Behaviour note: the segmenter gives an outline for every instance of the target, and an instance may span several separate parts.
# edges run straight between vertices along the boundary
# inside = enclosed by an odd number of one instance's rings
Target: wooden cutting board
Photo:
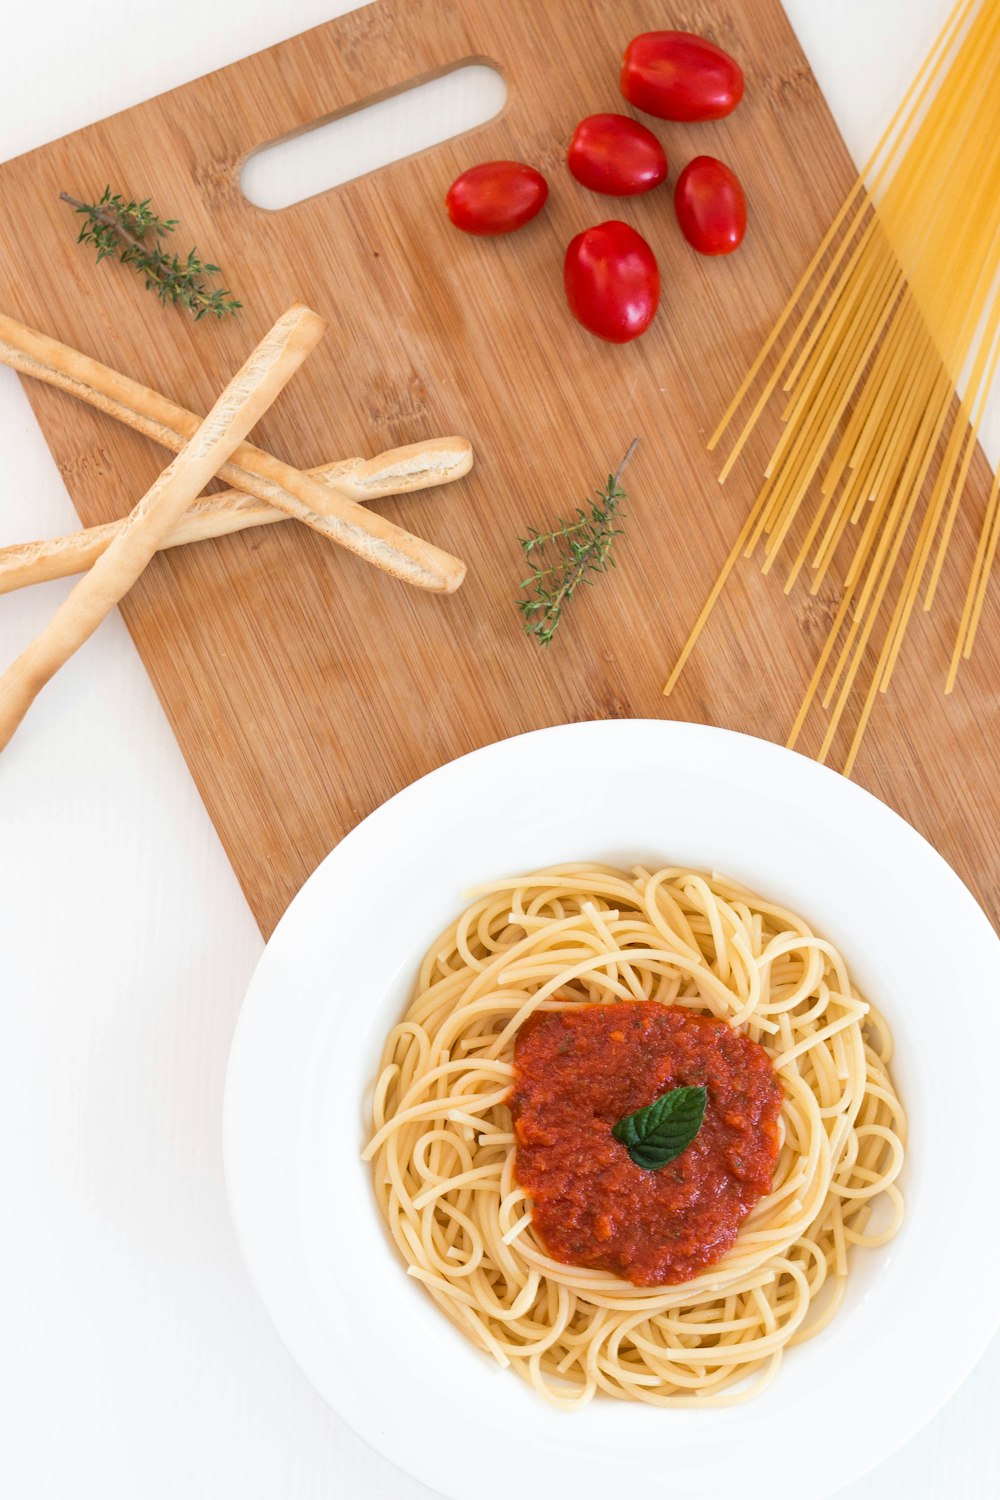
[[[383,576],[291,522],[159,556],[122,610],[262,929],[267,934],[302,881],[345,832],[400,787],[448,759],[503,736],[562,721],[617,716],[679,716],[784,740],[831,616],[832,594],[785,596],[750,563],[738,570],[674,697],[663,699],[660,687],[753,497],[764,448],[752,448],[723,490],[703,443],[854,175],[846,150],[777,0],[690,0],[667,7],[644,0],[377,0],[370,6],[0,166],[0,307],[201,411],[277,314],[300,298],[328,317],[331,332],[258,429],[258,442],[303,467],[446,433],[465,433],[476,447],[476,471],[453,487],[384,503],[385,513],[468,560],[468,581],[454,597],[423,595]],[[916,617],[890,696],[879,704],[854,774],[936,844],[997,918],[1000,790],[995,748],[1000,727],[1000,590],[991,591],[974,658],[950,700],[940,691],[970,554],[971,521],[956,537],[936,614]],[[700,260],[681,240],[665,191],[625,204],[592,195],[568,178],[562,159],[574,123],[588,112],[622,109],[616,63],[629,36],[659,24],[707,34],[734,53],[746,70],[747,98],[733,117],[710,125],[656,125],[675,169],[703,151],[731,162],[746,184],[753,222],[743,249],[727,261]],[[476,131],[279,213],[256,210],[240,193],[240,164],[255,147],[475,59],[500,68],[510,93],[504,113]],[[93,197],[108,183],[182,220],[181,239],[219,260],[246,307],[239,321],[194,323],[158,305],[133,274],[74,245],[76,222],[58,192]],[[572,508],[606,475],[636,433],[643,441],[627,475],[630,501],[617,572],[576,602],[547,654],[524,637],[514,603],[523,569],[516,537]],[[624,349],[598,343],[570,320],[560,284],[563,248],[577,230],[610,217],[625,217],[655,246],[664,276],[664,305],[651,332]],[[62,396],[40,387],[28,392],[83,522],[123,515],[165,462],[152,445]],[[548,174],[553,192],[542,218],[510,239],[478,242],[451,229],[441,207],[446,185],[468,164],[500,156],[529,160]],[[981,453],[973,466],[972,494],[981,507],[989,475]]]

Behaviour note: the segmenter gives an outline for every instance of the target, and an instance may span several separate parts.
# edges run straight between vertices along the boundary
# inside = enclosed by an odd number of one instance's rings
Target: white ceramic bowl
[[[284,1342],[318,1391],[361,1436],[400,1467],[455,1500],[533,1500],[569,1492],[578,1500],[645,1494],[699,1499],[738,1492],[743,1500],[814,1500],[831,1494],[889,1454],[930,1417],[974,1364],[1000,1320],[992,1266],[1000,1238],[1000,1207],[992,1162],[1000,1033],[1000,942],[969,892],[932,848],[888,807],[836,773],[769,743],[701,725],[642,720],[573,724],[503,741],[444,766],[393,797],[342,841],[301,889],[269,942],[248,991],[233,1045],[225,1100],[224,1157],[234,1221],[250,1272]],[[895,1079],[910,1117],[905,1226],[891,1246],[853,1256],[848,1300],[826,1333],[788,1353],[771,1388],[746,1405],[720,1410],[672,1412],[598,1399],[577,1415],[556,1411],[463,1340],[403,1269],[382,1228],[360,1153],[366,1132],[366,1101],[385,1033],[405,1007],[418,960],[476,883],[566,860],[678,863],[724,872],[797,911],[842,949],[857,984],[883,1010],[896,1035]]]

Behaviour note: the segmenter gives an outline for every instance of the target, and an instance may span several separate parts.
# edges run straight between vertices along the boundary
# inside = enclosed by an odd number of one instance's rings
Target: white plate
[[[984,915],[955,874],[904,821],[865,791],[818,764],[768,743],[713,728],[662,721],[614,721],[563,726],[495,744],[442,767],[392,798],[339,844],[297,895],[266,948],[247,995],[232,1050],[225,1100],[225,1163],[233,1216],[251,1275],[288,1349],[329,1404],[381,1454],[453,1500],[526,1500],[566,1492],[581,1500],[648,1493],[701,1499],[738,1492],[744,1500],[803,1500],[830,1495],[894,1450],[933,1414],[971,1367],[999,1322],[993,1265],[1000,1224],[991,1142],[996,1138],[996,1060],[1000,1052],[1000,945]],[[665,1411],[597,1399],[579,1415],[559,1413],[465,1342],[403,1270],[383,1231],[360,1152],[365,1135],[367,1093],[386,1031],[405,1008],[417,961],[477,882],[579,858],[627,865],[640,860],[718,869],[795,909],[842,948],[857,983],[883,1009],[896,1035],[894,1076],[910,1115],[906,1224],[893,1245],[854,1254],[848,1300],[826,1333],[787,1354],[773,1386],[750,1404],[711,1412]]]

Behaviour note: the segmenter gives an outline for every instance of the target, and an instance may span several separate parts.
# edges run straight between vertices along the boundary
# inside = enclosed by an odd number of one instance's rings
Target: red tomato
[[[619,221],[609,221],[588,229],[575,237],[568,246],[564,264],[564,282],[568,303],[573,316],[592,333],[612,343],[623,343],[643,334],[656,314],[660,293],[660,276],[655,256],[646,241],[631,227]]]
[[[737,249],[744,237],[747,221],[745,196],[738,178],[724,163],[709,156],[699,156],[692,160],[681,173],[675,187],[675,207],[680,228],[691,245],[702,254],[715,256],[728,254]]]
[[[734,110],[743,96],[744,84],[742,71],[733,58],[713,43],[690,33],[675,31],[655,31],[636,36],[626,49],[620,83],[625,98],[636,107],[660,118],[678,121],[703,121],[721,118]]]
[[[629,117],[613,113],[599,113],[586,118],[579,123],[572,138],[567,155],[567,164],[572,175],[586,187],[605,194],[622,196],[639,194],[651,190],[666,179],[668,168],[667,157],[659,141],[647,128]]]
[[[548,196],[548,186],[544,177],[532,167],[513,161],[494,161],[472,167],[460,175],[449,188],[445,202],[450,221],[458,228],[473,235],[494,236],[510,232],[523,226],[540,212]]]

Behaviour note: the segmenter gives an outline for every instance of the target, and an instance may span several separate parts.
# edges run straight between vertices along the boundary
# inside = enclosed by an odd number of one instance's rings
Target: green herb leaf
[[[637,437],[629,446],[615,474],[609,474],[605,488],[597,492],[587,509],[578,506],[572,519],[557,518],[554,528],[543,532],[530,527],[527,536],[517,539],[530,566],[530,574],[520,582],[520,588],[528,596],[517,601],[525,632],[544,648],[551,644],[564,610],[580,585],[593,585],[596,576],[617,565],[612,550],[615,539],[624,533],[614,524],[626,495],[619,482],[623,471],[638,443]]]
[[[133,266],[143,278],[146,289],[153,291],[162,304],[173,304],[190,310],[196,322],[208,313],[220,318],[236,313],[242,305],[224,289],[209,287],[204,277],[220,273],[217,265],[200,260],[194,247],[183,261],[163,250],[162,237],[176,230],[178,220],[162,220],[152,211],[150,199],[125,201],[121,194],[111,194],[109,184],[97,203],[84,203],[64,192],[59,197],[85,218],[76,241],[95,247],[97,262],[116,256],[124,264]]]
[[[706,1086],[681,1086],[668,1091],[647,1106],[621,1119],[613,1128],[612,1134],[626,1145],[630,1157],[635,1164],[647,1170],[658,1170],[681,1154],[694,1140],[703,1122],[707,1099]]]

